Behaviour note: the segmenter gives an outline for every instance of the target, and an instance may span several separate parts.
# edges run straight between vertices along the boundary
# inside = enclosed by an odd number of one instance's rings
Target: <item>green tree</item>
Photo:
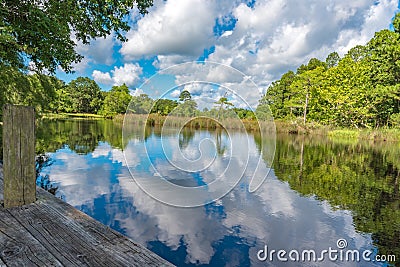
[[[118,114],[122,114],[125,113],[131,101],[132,97],[129,93],[129,91],[128,87],[124,84],[120,86],[113,86],[111,90],[107,92],[104,100],[102,108],[99,113],[103,115],[108,117],[112,117]]]
[[[369,56],[368,53],[368,49],[366,46],[358,45],[350,49],[346,55],[347,57],[351,58],[354,62],[358,62],[363,60],[367,58]]]
[[[226,93],[224,96],[219,98],[220,99],[213,104],[216,104],[219,108],[219,110],[224,109],[228,109],[229,107],[233,107],[234,105],[230,102],[226,96]]]
[[[233,110],[237,115],[240,119],[244,119],[253,120],[255,119],[255,114],[252,110],[240,108],[233,108]]]
[[[21,104],[35,107],[35,111],[39,115],[46,112],[52,112],[54,107],[53,103],[57,101],[57,90],[65,85],[61,80],[60,80],[53,76],[49,76],[41,74],[34,74],[32,75],[28,75],[28,79],[30,83],[30,86],[24,90],[21,91],[21,95],[23,95],[23,100],[22,98]]]
[[[222,97],[220,97],[218,101],[217,101],[213,103],[218,107],[217,119],[221,118],[219,117],[225,118],[223,117],[227,117],[230,115],[227,113],[230,113],[231,116],[233,114],[230,112],[225,112],[225,110],[229,109],[230,107],[234,107],[234,106],[230,101],[229,103],[227,96],[226,98],[227,93],[224,93],[226,94]]]
[[[168,99],[159,99],[157,100],[156,100],[151,110],[151,113],[157,113],[164,116],[168,115],[178,106],[178,102],[174,100]]]
[[[131,102],[129,106],[130,111],[137,114],[146,114],[150,113],[150,111],[153,105],[154,101],[146,94],[141,94],[138,96],[133,96]]]
[[[184,90],[180,93],[179,97],[179,101],[184,102],[192,99],[190,92],[186,90]]]
[[[63,82],[53,76],[38,74],[27,75],[11,67],[1,66],[0,67],[3,71],[0,71],[0,106],[2,106],[6,103],[8,103],[33,106],[39,115],[44,112],[53,112],[54,104],[57,100],[57,90],[63,86]],[[2,110],[0,109],[0,119]]]
[[[398,128],[400,128],[400,113],[394,113],[396,114],[391,114],[390,118],[390,122],[391,126]]]
[[[25,75],[14,68],[7,66],[0,66],[0,115],[2,112],[2,106],[7,103],[13,103],[18,104],[21,100],[21,96],[20,92],[30,87],[30,85],[27,74]]]
[[[397,119],[400,112],[400,14],[396,14],[393,21],[394,31],[384,30],[377,32],[373,38],[364,46],[358,45],[350,49],[346,55],[341,59],[335,51],[329,55],[324,63],[313,57],[306,65],[302,65],[298,68],[296,74],[290,71],[286,73],[278,80],[272,83],[261,100],[258,109],[269,106],[275,118],[302,117],[304,123],[308,120],[345,127],[372,127],[393,126],[397,125]]]
[[[325,67],[323,64],[316,67],[302,72],[296,76],[293,82],[290,87],[291,89],[291,95],[290,100],[286,101],[286,106],[290,108],[295,116],[301,116],[305,125],[308,115],[315,119],[319,119],[319,113],[321,110],[321,104],[320,89],[324,80]]]
[[[179,103],[177,107],[174,109],[172,114],[176,116],[191,117],[196,116],[197,110],[197,103],[193,100],[188,100],[188,99],[183,102],[184,103]]]
[[[122,0],[116,1],[108,0],[104,1],[90,0],[75,0],[61,1],[57,0],[39,1],[11,0],[0,0],[0,65],[11,66],[19,68],[26,67],[29,61],[33,62],[36,69],[40,71],[46,69],[53,73],[58,66],[68,72],[72,71],[72,63],[79,62],[83,57],[76,52],[76,44],[70,37],[75,36],[77,40],[87,44],[94,38],[105,37],[114,32],[119,40],[126,41],[123,32],[129,31],[128,20],[130,10],[137,6],[142,14],[146,13],[146,9],[152,5],[152,0]]]
[[[377,85],[373,91],[371,96],[372,100],[371,111],[374,115],[374,125],[372,125],[376,127],[385,126],[397,126],[396,120],[392,120],[397,116],[392,115],[400,113],[400,84],[395,84],[397,85],[389,86]]]
[[[273,118],[271,110],[268,104],[264,103],[261,100],[255,111],[255,115],[258,120],[265,121],[271,120]]]
[[[300,117],[301,115],[304,124],[306,123],[308,114],[309,112],[312,118],[318,117],[316,115],[321,108],[320,97],[320,90],[327,67],[326,63],[315,58],[311,58],[307,65],[302,65],[298,68],[295,76],[290,84],[290,90],[288,99],[284,105],[286,109],[289,108],[291,116]]]
[[[95,81],[89,78],[85,77],[79,77],[69,83],[66,89],[67,91],[67,95],[70,99],[69,100],[71,104],[72,111],[77,113],[81,112],[86,113],[91,113],[95,114],[100,110],[102,103],[102,96],[100,88]]]
[[[394,33],[395,32],[399,34],[400,34],[400,11],[398,14],[397,12],[394,18],[392,24],[394,29]]]
[[[328,68],[331,68],[337,66],[340,60],[340,57],[338,53],[337,52],[333,52],[329,54],[326,59],[325,62]]]
[[[371,69],[370,76],[374,84],[389,85],[394,85],[400,82],[400,33],[395,32],[388,30],[383,30],[374,34],[376,35],[369,42],[367,46],[370,54],[369,61],[372,68]],[[398,15],[395,19],[400,19]]]
[[[327,64],[324,62],[316,58],[311,58],[308,63],[307,65],[301,65],[297,70],[297,74],[300,74],[307,71],[315,69],[319,67],[321,67],[325,69],[327,68]]]
[[[354,61],[350,55],[346,55],[339,63],[337,67],[328,70],[325,81],[325,86],[322,93],[322,97],[325,109],[324,110],[327,116],[325,123],[341,126],[350,127],[369,127],[374,115],[370,113],[373,102],[372,96],[373,88],[368,73],[370,73],[370,66],[367,61]]]
[[[270,108],[272,113],[275,118],[283,118],[287,116],[293,112],[287,107],[286,102],[290,100],[291,95],[291,91],[290,87],[295,77],[295,73],[293,71],[289,71],[282,75],[281,79],[272,83],[267,90],[266,94],[260,101],[260,105],[268,105]]]

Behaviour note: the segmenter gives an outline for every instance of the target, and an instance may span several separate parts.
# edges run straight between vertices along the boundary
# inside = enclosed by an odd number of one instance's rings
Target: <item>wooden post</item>
[[[36,192],[35,151],[35,115],[33,107],[5,105],[3,109],[3,164],[4,178],[4,207],[6,208],[30,204],[36,200]]]

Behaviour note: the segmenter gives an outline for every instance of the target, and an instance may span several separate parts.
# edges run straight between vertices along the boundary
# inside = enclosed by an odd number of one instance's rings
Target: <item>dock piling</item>
[[[6,104],[3,108],[3,158],[4,180],[4,207],[7,208],[29,204],[35,202],[36,198],[36,191],[35,154],[35,113],[33,107],[10,105]]]

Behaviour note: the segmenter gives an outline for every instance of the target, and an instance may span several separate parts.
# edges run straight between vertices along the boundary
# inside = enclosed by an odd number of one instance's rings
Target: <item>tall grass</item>
[[[382,128],[380,129],[372,129],[364,130],[360,131],[359,137],[360,139],[373,140],[394,141],[400,141],[400,129],[398,128]]]
[[[243,120],[232,118],[226,118],[218,120],[206,117],[196,117],[194,118],[188,117],[168,116],[168,117],[157,114],[129,114],[127,115],[118,115],[114,117],[114,121],[119,122],[125,121],[132,125],[139,125],[175,127],[186,127],[194,129],[214,129],[221,128],[238,130],[257,131],[261,129],[271,130],[276,131],[272,122],[266,122],[262,121],[258,122],[255,120]]]
[[[379,129],[363,129],[359,130],[355,129],[341,129],[333,130],[328,132],[328,136],[332,138],[351,139],[357,140],[388,141],[400,141],[400,129],[392,128],[381,128]]]
[[[130,114],[126,117],[131,125],[140,125],[178,127],[188,127],[194,129],[215,129],[221,127],[228,129],[254,131],[265,130],[270,132],[275,131],[279,133],[306,135],[315,135],[326,136],[332,139],[353,140],[372,140],[395,141],[400,141],[400,128],[395,128],[389,129],[385,128],[375,129],[349,129],[335,128],[331,126],[322,125],[314,122],[309,122],[304,125],[300,120],[285,121],[285,120],[266,121],[246,120],[242,120],[234,118],[229,118],[221,119],[217,121],[211,118],[203,117],[194,118],[173,116],[166,117],[158,114]],[[117,122],[123,122],[125,115],[117,115],[113,120]]]
[[[353,139],[358,139],[359,137],[360,132],[358,130],[346,129],[336,129],[338,130],[333,130],[328,132],[328,136],[332,138]]]

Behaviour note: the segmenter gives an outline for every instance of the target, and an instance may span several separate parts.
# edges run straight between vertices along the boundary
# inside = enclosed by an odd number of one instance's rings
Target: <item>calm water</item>
[[[48,175],[53,186],[58,187],[56,195],[97,220],[141,243],[164,258],[179,266],[300,266],[382,266],[386,263],[370,262],[355,262],[342,260],[330,261],[327,253],[324,262],[293,261],[281,262],[274,253],[273,260],[260,261],[256,254],[267,245],[268,250],[285,250],[287,259],[291,250],[297,250],[301,254],[303,250],[315,250],[318,258],[323,250],[333,249],[338,251],[358,250],[361,256],[364,250],[374,251],[370,258],[377,254],[387,255],[394,254],[400,259],[400,200],[399,191],[400,149],[399,144],[387,143],[355,143],[347,140],[333,141],[326,138],[287,136],[277,136],[275,156],[272,163],[270,157],[273,146],[272,140],[261,140],[261,135],[235,132],[188,130],[162,132],[156,128],[132,130],[126,141],[122,142],[122,126],[108,121],[59,120],[40,122],[37,134],[37,150],[48,153],[53,163],[42,170],[41,176]],[[196,208],[179,208],[161,203],[142,191],[129,173],[147,180],[164,178],[174,184],[187,187],[195,187],[208,184],[218,179],[224,179],[243,173],[243,178],[224,198]],[[269,172],[267,178],[255,192],[249,193],[249,183],[261,151],[264,155],[256,175]],[[348,243],[345,248],[339,250],[336,242],[342,238]],[[193,163],[179,166],[183,157]],[[188,204],[196,197],[185,196]],[[230,164],[234,167],[227,172],[222,171]],[[195,172],[193,164],[204,167]],[[160,187],[156,194],[164,194]]]

